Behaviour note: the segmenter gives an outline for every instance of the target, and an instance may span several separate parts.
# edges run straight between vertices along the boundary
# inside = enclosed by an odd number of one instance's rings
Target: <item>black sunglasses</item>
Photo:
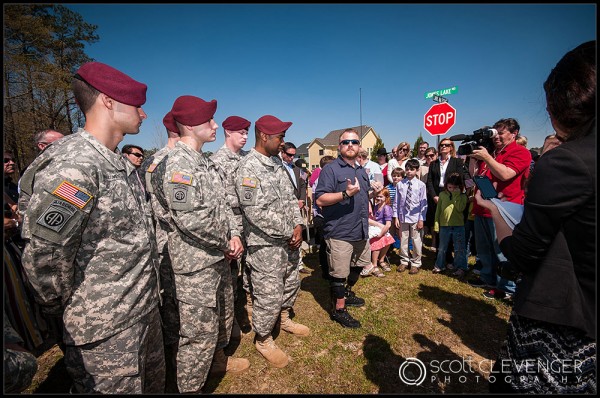
[[[14,163],[14,159],[10,158],[4,158],[4,163],[9,163],[7,162],[13,161]]]
[[[444,143],[440,144],[440,147],[450,147],[453,145],[451,144]]]
[[[291,154],[287,152],[284,151],[283,153],[284,153],[288,156],[293,158],[296,154]]]
[[[133,155],[139,158],[141,157],[142,159],[144,156],[144,155],[140,153],[136,153],[132,152],[128,154]]]
[[[339,144],[344,145],[350,145],[348,144],[359,145],[360,143],[360,141],[358,140],[343,140],[339,142],[341,143]]]

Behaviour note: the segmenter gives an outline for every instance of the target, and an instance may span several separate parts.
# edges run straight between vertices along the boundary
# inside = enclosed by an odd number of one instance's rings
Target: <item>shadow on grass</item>
[[[424,394],[447,393],[483,393],[488,392],[487,382],[481,374],[474,372],[471,367],[464,365],[464,359],[453,352],[450,348],[443,344],[437,344],[422,334],[414,334],[412,338],[424,348],[415,358],[405,358],[393,352],[389,343],[384,339],[378,336],[370,334],[365,337],[363,345],[363,353],[368,362],[363,367],[365,377],[378,386],[380,394]]]
[[[454,353],[451,348],[443,344],[438,344],[422,334],[413,334],[413,339],[424,349],[416,357],[417,361],[413,361],[403,367],[404,377],[413,378],[423,377],[421,387],[426,389],[429,394],[438,392],[449,393],[489,393],[488,382],[479,371],[477,363]]]
[[[451,320],[438,319],[439,323],[451,329],[456,335],[460,337],[464,345],[485,358],[496,358],[499,348],[499,343],[493,341],[503,340],[508,325],[505,320],[497,316],[498,311],[495,306],[465,295],[449,292],[436,287],[420,284],[419,296],[430,301],[447,312]]]
[[[363,367],[364,374],[368,379],[379,387],[379,393],[398,393],[409,392],[406,384],[402,383],[398,375],[398,370],[404,359],[400,356],[395,354],[386,340],[378,336],[372,334],[368,334],[363,343],[363,354],[367,362]]]
[[[322,277],[322,272],[317,253],[311,253],[304,256],[303,259],[305,266],[312,270],[311,274],[306,276],[301,279],[301,284],[300,289],[312,294],[314,299],[326,313],[329,313],[331,309],[330,293],[329,282]]]

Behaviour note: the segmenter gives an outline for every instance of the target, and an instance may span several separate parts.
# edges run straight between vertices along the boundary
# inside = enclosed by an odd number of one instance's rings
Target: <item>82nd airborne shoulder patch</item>
[[[77,211],[75,207],[61,200],[54,200],[41,216],[35,221],[40,225],[59,233],[69,220]]]
[[[241,205],[255,205],[257,200],[257,189],[261,183],[258,179],[249,177],[242,177],[240,183],[241,188],[239,192],[239,200]]]

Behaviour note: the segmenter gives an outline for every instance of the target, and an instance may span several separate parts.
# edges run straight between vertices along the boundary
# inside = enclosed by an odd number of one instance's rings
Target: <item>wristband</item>
[[[349,197],[349,196],[345,190],[343,191],[342,192],[342,198],[343,198],[342,200],[348,199]]]

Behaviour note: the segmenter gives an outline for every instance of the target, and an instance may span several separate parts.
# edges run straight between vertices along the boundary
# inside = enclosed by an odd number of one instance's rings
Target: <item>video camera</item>
[[[495,149],[493,138],[499,133],[496,129],[489,127],[484,127],[474,131],[472,135],[459,134],[449,137],[450,140],[455,141],[463,140],[457,151],[457,155],[468,155],[472,154],[473,150],[477,149],[481,146],[487,149],[488,153],[492,153]]]

